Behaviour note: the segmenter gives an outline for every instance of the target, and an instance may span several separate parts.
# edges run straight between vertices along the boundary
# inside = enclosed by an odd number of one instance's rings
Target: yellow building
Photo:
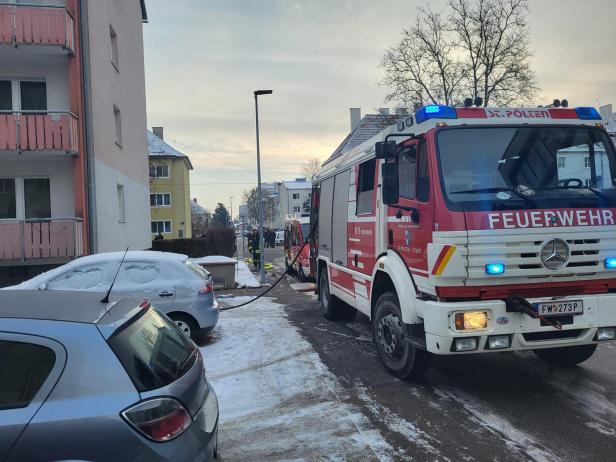
[[[148,130],[150,193],[151,219],[151,227],[152,239],[161,234],[165,239],[186,238],[192,238],[191,219],[190,186],[189,172],[194,169],[188,156],[178,151],[165,142],[163,127],[153,127],[152,132]]]

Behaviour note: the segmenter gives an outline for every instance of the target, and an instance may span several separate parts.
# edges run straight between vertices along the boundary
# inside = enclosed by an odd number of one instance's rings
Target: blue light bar
[[[457,113],[455,108],[450,106],[438,105],[428,105],[423,107],[418,110],[415,116],[416,121],[418,124],[423,122],[429,119],[457,119]]]
[[[497,275],[504,274],[505,272],[505,265],[500,263],[490,263],[492,264],[487,264],[485,268],[486,274],[491,275]]]
[[[613,258],[606,258],[605,263],[606,270],[607,269],[616,269],[616,258],[612,257]]]
[[[579,119],[584,120],[600,120],[602,119],[598,111],[593,107],[578,107],[575,109]]]

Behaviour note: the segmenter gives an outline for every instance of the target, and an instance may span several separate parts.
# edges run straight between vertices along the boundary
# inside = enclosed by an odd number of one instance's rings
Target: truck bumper
[[[426,347],[429,352],[441,355],[528,350],[534,349],[585,345],[599,343],[596,339],[598,329],[605,327],[616,327],[616,294],[568,296],[557,301],[583,301],[584,310],[582,314],[555,318],[563,321],[561,331],[550,325],[542,325],[541,320],[521,313],[507,312],[505,302],[501,300],[480,301],[444,302],[420,301],[417,309],[419,316],[423,318]],[[455,313],[462,311],[484,311],[488,313],[488,324],[486,329],[469,332],[455,330]],[[475,337],[477,349],[458,352],[455,347],[456,338]],[[492,336],[509,336],[509,347],[490,350],[488,338]],[[551,297],[527,299],[530,303],[554,301]]]

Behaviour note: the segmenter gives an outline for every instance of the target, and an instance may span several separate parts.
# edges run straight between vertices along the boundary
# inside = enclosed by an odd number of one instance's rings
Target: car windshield
[[[589,127],[526,127],[491,127],[473,128],[469,127],[444,129],[439,132],[437,140],[444,193],[450,208],[457,210],[492,210],[534,208],[616,207],[616,159],[613,145],[603,130]]]

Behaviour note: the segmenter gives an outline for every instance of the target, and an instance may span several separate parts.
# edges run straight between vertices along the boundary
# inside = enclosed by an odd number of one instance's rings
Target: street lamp
[[[262,286],[265,282],[264,261],[264,241],[263,218],[262,191],[261,182],[260,154],[259,135],[258,106],[258,96],[263,95],[268,95],[273,93],[273,90],[254,90],[255,105],[256,127],[257,163],[258,183],[258,208],[259,230],[260,267],[260,282]]]

